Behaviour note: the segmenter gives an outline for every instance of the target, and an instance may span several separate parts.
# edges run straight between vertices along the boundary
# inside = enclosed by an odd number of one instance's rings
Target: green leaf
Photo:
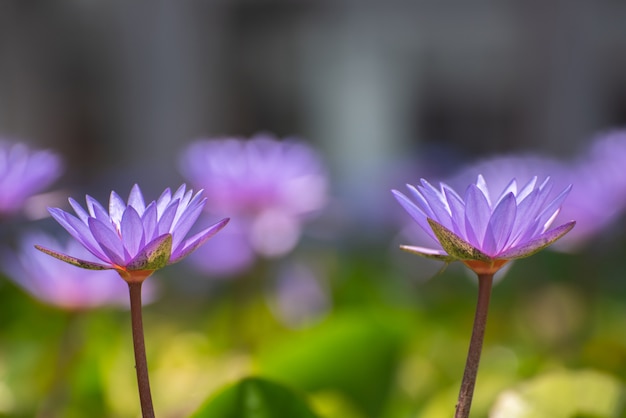
[[[302,397],[295,392],[277,383],[257,377],[248,377],[225,389],[207,401],[189,418],[319,418],[310,408]]]
[[[626,410],[624,403],[624,397],[625,393],[623,384],[612,376],[592,370],[560,371],[548,373],[521,384],[514,388],[501,393],[491,412],[490,417],[497,418],[561,418],[584,417],[611,418],[623,417]]]
[[[395,380],[402,344],[412,331],[407,319],[401,315],[363,310],[340,312],[314,327],[292,335],[288,339],[267,345],[259,357],[259,367],[263,374],[302,389],[311,393],[322,391],[335,391],[341,394],[366,416],[380,416]]]
[[[432,219],[428,218],[427,220],[438,240],[446,252],[453,257],[460,260],[476,260],[488,262],[492,261],[492,259],[445,227]]]

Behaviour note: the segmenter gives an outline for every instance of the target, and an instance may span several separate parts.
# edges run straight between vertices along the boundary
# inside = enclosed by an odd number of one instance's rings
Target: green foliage
[[[290,389],[277,383],[257,377],[248,377],[225,389],[210,399],[195,412],[190,418],[278,418],[282,417],[297,418],[319,418],[312,411],[301,395]]]

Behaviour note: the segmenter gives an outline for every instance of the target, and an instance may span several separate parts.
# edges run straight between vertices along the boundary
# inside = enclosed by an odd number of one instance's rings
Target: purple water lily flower
[[[17,253],[7,250],[3,255],[2,269],[10,279],[34,297],[47,304],[68,310],[81,310],[107,306],[118,307],[129,307],[128,287],[114,271],[86,271],[77,269],[73,266],[50,257],[34,248],[36,243],[41,244],[48,248],[58,248],[63,252],[74,254],[87,260],[96,258],[76,241],[72,239],[64,245],[51,236],[43,233],[27,233],[21,239]],[[154,283],[147,283],[144,288],[145,297],[144,303],[152,301],[155,295]]]
[[[55,181],[61,175],[62,169],[61,159],[51,151],[45,150],[34,150],[22,143],[13,143],[0,140],[0,214],[11,214],[22,208],[27,198],[42,191]]]
[[[304,142],[292,139],[279,140],[268,134],[259,134],[247,140],[236,138],[201,140],[191,143],[182,153],[180,161],[180,172],[196,187],[204,189],[211,206],[206,208],[211,214],[222,216],[227,214],[233,219],[233,226],[225,233],[232,234],[232,241],[246,241],[246,245],[240,245],[237,259],[247,263],[258,255],[269,257],[279,257],[293,249],[301,236],[303,222],[319,211],[327,202],[327,175],[321,159],[314,149]],[[213,272],[222,260],[233,268],[235,263],[222,258],[209,257],[216,262],[206,267]],[[202,256],[207,252],[219,253],[220,249],[210,243],[202,248]],[[202,260],[199,253],[193,257],[199,259],[198,266],[202,268]],[[242,258],[243,250],[251,253]]]
[[[575,224],[574,220],[550,229],[550,226],[559,212],[561,205],[572,187],[567,187],[556,196],[552,198],[552,181],[548,178],[539,184],[536,176],[519,189],[515,179],[511,180],[500,193],[495,194],[493,188],[489,188],[483,177],[479,175],[475,184],[468,185],[463,197],[443,182],[438,189],[423,179],[418,187],[407,185],[411,198],[393,189],[393,193],[397,200],[419,225],[439,245],[436,249],[404,245],[404,250],[427,257],[448,261],[459,260],[479,274],[493,274],[510,260],[528,256],[546,247],[567,233]]]
[[[101,270],[114,269],[128,282],[141,282],[156,270],[179,261],[195,250],[224,227],[229,219],[224,219],[186,239],[185,238],[200,214],[206,202],[199,191],[196,195],[183,184],[173,195],[168,187],[158,199],[146,205],[139,186],[133,185],[127,203],[122,200],[116,192],[111,192],[108,211],[98,202],[90,196],[86,196],[87,212],[73,199],[68,199],[78,217],[57,208],[48,209],[52,216],[99,261],[91,261],[64,254],[38,245],[38,249],[65,262],[87,269]]]

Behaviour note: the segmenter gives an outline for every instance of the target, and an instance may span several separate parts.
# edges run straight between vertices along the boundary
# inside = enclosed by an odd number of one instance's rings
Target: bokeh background
[[[626,124],[626,4],[616,1],[323,1],[298,0],[126,1],[73,0],[50,2],[32,0],[0,2],[0,136],[59,153],[66,169],[43,203],[63,207],[69,195],[80,201],[86,192],[105,203],[111,189],[125,196],[136,182],[151,201],[164,189],[182,184],[179,155],[192,140],[228,136],[249,137],[259,132],[304,139],[324,157],[330,186],[328,203],[306,226],[297,247],[282,257],[257,259],[253,265],[227,276],[202,273],[186,262],[167,268],[154,278],[161,290],[145,311],[147,348],[157,412],[163,417],[187,417],[208,395],[246,375],[265,375],[301,392],[324,418],[446,417],[452,414],[469,339],[476,289],[473,279],[457,266],[443,267],[397,250],[400,232],[409,221],[388,191],[424,178],[443,179],[474,161],[491,155],[529,153],[564,160],[580,158],[598,133]],[[614,220],[571,252],[546,251],[512,266],[504,280],[495,287],[474,409],[476,417],[497,414],[497,406],[525,399],[541,405],[567,398],[552,416],[623,416],[623,383],[626,378],[626,230],[620,207]],[[104,308],[76,312],[41,302],[4,277],[0,285],[0,415],[10,417],[138,417],[128,310]],[[28,216],[5,220],[5,245],[13,246],[22,230],[43,229],[61,233],[50,219],[38,219],[37,210]],[[596,406],[582,408],[580,385]]]

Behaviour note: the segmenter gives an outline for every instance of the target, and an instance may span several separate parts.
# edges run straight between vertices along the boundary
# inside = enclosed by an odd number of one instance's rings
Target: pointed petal
[[[144,213],[141,221],[143,225],[144,231],[145,242],[149,242],[156,238],[158,225],[157,220],[157,211],[156,202],[153,201],[149,204]]]
[[[491,258],[469,243],[465,241],[454,233],[435,221],[429,218],[428,221],[439,242],[445,251],[453,258],[463,260],[473,260],[490,261]]]
[[[470,184],[466,190],[465,201],[465,214],[466,236],[469,243],[478,249],[482,244],[491,214],[491,209],[488,201],[483,191],[473,184]]]
[[[422,185],[419,189],[426,200],[434,215],[433,219],[444,226],[449,229],[453,228],[451,217],[447,205],[447,201],[442,193],[424,179],[421,180]]]
[[[491,216],[487,230],[483,250],[488,254],[493,254],[501,250],[506,244],[511,234],[516,216],[516,200],[514,194],[511,192],[500,200]],[[487,246],[487,236],[491,241]]]
[[[102,222],[94,218],[89,218],[89,228],[95,239],[106,256],[110,259],[112,263],[123,267],[126,263],[124,248],[118,235],[109,228]]]
[[[162,235],[166,233],[170,233],[172,229],[172,225],[175,218],[179,203],[179,200],[175,200],[166,208],[162,215],[158,220],[157,234]]]
[[[491,207],[491,199],[487,185],[485,180],[482,174],[477,175],[477,180],[475,186],[481,191],[485,198],[488,203],[489,207]]]
[[[576,223],[574,220],[552,229],[529,241],[524,243],[521,245],[510,249],[502,253],[497,256],[498,259],[513,259],[526,257],[536,253],[556,241],[572,229]]]
[[[145,246],[137,256],[126,265],[126,269],[130,271],[139,270],[156,270],[165,267],[169,262],[171,254],[172,236],[168,233],[160,236]]]
[[[111,219],[112,219],[114,223],[120,225],[124,211],[126,208],[126,204],[116,192],[112,191],[110,196],[109,203],[109,215]]]
[[[206,198],[203,203],[195,205],[186,209],[179,219],[175,227],[172,232],[173,236],[173,248],[178,248],[179,245],[183,240],[201,213],[205,203]]]
[[[224,228],[229,221],[229,218],[225,218],[195,235],[185,242],[185,244],[181,251],[177,250],[171,255],[170,264],[176,263],[194,251],[223,228]]]
[[[95,256],[108,263],[109,258],[103,253],[89,228],[86,224],[72,215],[57,208],[50,208],[49,212],[54,219],[71,235]]]
[[[128,206],[134,207],[138,214],[142,215],[145,210],[145,202],[141,191],[138,185],[136,183],[131,189],[128,200]]]
[[[69,202],[71,206],[82,222],[83,221],[86,225],[87,223],[87,219],[89,218],[89,214],[85,211],[81,205],[72,198],[68,198]]]
[[[130,257],[135,257],[138,253],[141,247],[145,245],[144,236],[144,230],[141,218],[133,206],[128,206],[123,214],[120,227],[123,244]]]
[[[444,194],[446,198],[449,209],[450,209],[453,227],[453,232],[460,236],[465,236],[466,227],[465,224],[465,204],[460,196],[452,189],[446,185],[442,185]]]
[[[81,268],[89,269],[94,270],[106,270],[111,269],[114,267],[98,263],[92,262],[79,259],[75,257],[64,254],[42,247],[38,245],[35,245],[35,248],[47,254],[60,260]]]
[[[393,195],[400,204],[408,213],[428,235],[432,237],[433,240],[437,241],[437,239],[429,225],[427,221],[427,215],[416,205],[407,197],[403,194],[395,190],[392,190]]]
[[[456,260],[456,258],[449,255],[444,251],[422,247],[416,246],[400,245],[401,249],[410,253],[418,255],[424,257],[448,262]]]

